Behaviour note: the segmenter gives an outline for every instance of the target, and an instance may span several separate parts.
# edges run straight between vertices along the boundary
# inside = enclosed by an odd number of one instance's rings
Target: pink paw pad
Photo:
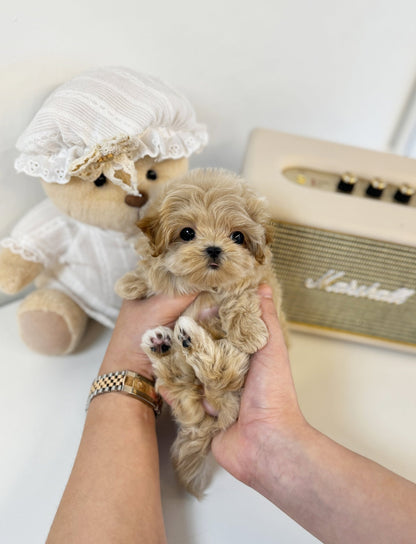
[[[150,349],[152,352],[166,354],[171,348],[172,343],[171,338],[168,334],[156,330],[149,338],[150,345]]]

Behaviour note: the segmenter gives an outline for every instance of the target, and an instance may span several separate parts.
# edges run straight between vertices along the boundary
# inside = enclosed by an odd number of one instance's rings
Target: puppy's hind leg
[[[143,336],[141,347],[151,360],[156,382],[156,391],[163,387],[172,408],[175,419],[182,424],[188,425],[197,425],[203,420],[205,413],[200,401],[200,386],[192,367],[184,363],[181,353],[177,351],[177,346],[172,344],[172,330],[161,326],[146,332]]]
[[[225,339],[214,340],[206,330],[200,326],[191,318],[183,316],[178,320],[174,330],[174,341],[177,350],[182,350],[184,361],[192,368],[202,385],[201,400],[211,415],[216,415],[218,428],[224,429],[231,425],[237,418],[239,408],[240,394],[249,365],[249,356],[239,350]]]
[[[174,330],[174,341],[177,345],[177,349],[181,350],[186,363],[193,367],[197,378],[203,383],[203,379],[205,371],[203,361],[211,361],[211,367],[214,363],[215,347],[215,342],[208,332],[193,319],[191,317],[181,316],[176,323]]]

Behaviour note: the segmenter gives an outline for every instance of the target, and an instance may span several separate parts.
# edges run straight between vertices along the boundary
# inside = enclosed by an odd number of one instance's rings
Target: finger
[[[211,450],[216,461],[225,469],[238,479],[242,481],[244,475],[242,468],[245,462],[241,459],[242,449],[239,445],[240,443],[238,425],[234,424],[225,431],[222,431],[215,436],[211,444]]]
[[[258,292],[260,299],[260,307],[262,315],[262,318],[265,323],[269,333],[269,340],[267,344],[260,352],[267,353],[271,353],[277,350],[281,351],[286,349],[285,341],[283,331],[280,324],[276,310],[276,307],[274,302],[272,289],[268,285],[264,284],[259,287]]]
[[[167,318],[171,317],[172,321],[176,319],[190,306],[197,296],[197,293],[189,295],[185,295],[178,297],[173,297],[169,298],[166,302],[166,316]]]
[[[211,445],[211,449],[214,456],[217,461],[223,466],[224,460],[228,459],[233,458],[233,443],[235,439],[237,431],[237,426],[234,424],[226,430],[224,430],[215,435],[212,441]]]
[[[269,338],[267,344],[260,350],[252,356],[241,403],[240,415],[248,420],[252,417],[252,412],[259,409],[267,413],[271,406],[279,406],[282,400],[292,402],[294,389],[289,358],[284,336],[272,297],[272,292],[269,286],[260,286],[259,291],[262,317],[269,331]]]
[[[207,414],[212,416],[214,417],[218,417],[219,413],[219,411],[210,404],[205,397],[203,397],[201,402],[204,409]]]
[[[211,445],[211,449],[214,456],[219,463],[222,456],[223,456],[223,452],[227,450],[228,443],[226,431],[221,431],[215,435],[212,441]],[[227,432],[231,432],[229,428]],[[225,458],[227,455],[225,452]]]
[[[291,379],[290,363],[284,336],[278,317],[273,299],[273,294],[271,288],[267,285],[261,285],[258,291],[260,298],[260,306],[262,314],[262,318],[265,323],[269,333],[269,338],[267,344],[260,350],[252,356],[249,370],[246,382],[246,387],[254,394],[258,394],[259,389],[262,391],[272,382],[283,379],[287,381]]]
[[[217,417],[219,412],[203,397],[201,400],[202,405],[206,413],[212,416]],[[173,406],[174,402],[174,400],[166,388],[162,386],[163,387],[160,387],[158,391],[160,395],[161,395],[163,399],[169,406]]]
[[[158,324],[164,325],[168,325],[176,321],[177,319],[195,299],[198,295],[196,292],[195,294],[176,296],[172,296],[161,294],[156,295],[150,299],[152,306],[157,315]]]
[[[161,387],[160,387],[158,392],[162,397],[165,402],[170,406],[172,406],[173,402],[173,400],[166,389],[167,388]]]

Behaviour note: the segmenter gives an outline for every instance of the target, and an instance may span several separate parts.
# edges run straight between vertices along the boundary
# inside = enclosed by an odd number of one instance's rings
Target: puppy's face
[[[256,269],[264,262],[266,245],[269,241],[267,227],[267,216],[262,202],[234,176],[228,179],[230,175],[222,172],[213,176],[213,172],[194,171],[191,175],[169,186],[160,201],[158,207],[138,224],[144,233],[149,237],[153,251],[153,256],[159,260],[163,269],[184,281],[189,286],[197,290],[225,288],[240,281],[244,277],[254,274]]]

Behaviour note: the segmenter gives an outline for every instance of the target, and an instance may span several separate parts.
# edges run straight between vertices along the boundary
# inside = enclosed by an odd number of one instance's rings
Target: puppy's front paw
[[[141,274],[136,271],[132,271],[127,273],[116,282],[114,290],[120,297],[128,300],[132,300],[144,298],[147,295],[148,291],[147,285],[143,278]]]
[[[143,350],[151,359],[155,356],[160,357],[166,355],[170,352],[172,344],[172,331],[167,327],[163,327],[161,326],[154,329],[149,330],[145,332],[142,338],[142,342],[141,346]]]
[[[268,338],[268,331],[266,326],[262,320],[259,319],[249,324],[250,325],[245,324],[230,330],[228,333],[228,338],[232,343],[232,344],[243,352],[249,354],[255,353],[261,349],[267,344]]]
[[[186,316],[181,316],[178,320],[175,326],[174,333],[176,339],[182,347],[185,350],[189,352],[191,351],[200,344],[204,333],[203,329],[191,318]]]

